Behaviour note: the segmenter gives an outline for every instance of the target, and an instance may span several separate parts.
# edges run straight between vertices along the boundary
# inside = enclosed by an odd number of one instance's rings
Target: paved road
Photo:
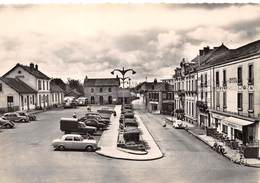
[[[49,146],[52,140],[62,135],[59,129],[59,121],[60,117],[71,117],[75,110],[81,116],[84,112],[84,108],[52,111],[45,112],[38,115],[39,120],[28,124],[17,124],[17,129],[5,130],[0,133],[0,183],[25,183],[46,182],[50,183],[61,182],[95,182],[99,183],[116,182],[122,182],[126,183],[135,182],[147,182],[151,183],[158,182],[175,182],[173,183],[200,182],[259,182],[260,178],[260,170],[241,166],[233,164],[214,152],[198,140],[184,131],[171,129],[166,129],[161,126],[162,121],[160,116],[154,116],[150,114],[144,114],[139,105],[138,111],[159,145],[165,153],[165,157],[158,160],[142,162],[138,161],[128,161],[112,159],[100,156],[95,153],[91,153],[75,151],[69,151],[63,152],[55,151]]]

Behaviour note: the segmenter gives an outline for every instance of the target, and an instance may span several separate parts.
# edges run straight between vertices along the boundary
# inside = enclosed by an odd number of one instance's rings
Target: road
[[[50,111],[38,114],[39,120],[28,124],[17,124],[15,129],[3,130],[0,134],[0,183],[37,183],[46,182],[50,183],[69,182],[89,182],[102,183],[113,182],[136,183],[141,182],[158,183],[175,182],[173,183],[199,182],[203,183],[212,182],[260,182],[260,169],[240,166],[232,163],[223,157],[213,151],[204,144],[183,130],[168,129],[162,128],[162,117],[159,115],[153,115],[145,112],[139,103],[135,105],[138,112],[160,147],[165,154],[165,157],[158,160],[148,161],[130,161],[113,159],[101,156],[93,152],[90,153],[81,151],[54,151],[50,145],[52,140],[62,135],[59,129],[59,119],[62,117],[71,117],[74,111],[80,116],[84,114],[85,108]]]

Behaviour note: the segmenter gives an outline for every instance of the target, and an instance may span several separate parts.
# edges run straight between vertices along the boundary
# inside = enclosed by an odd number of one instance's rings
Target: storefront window
[[[222,132],[226,134],[228,133],[228,126],[224,125],[223,123],[222,126]]]
[[[243,140],[242,139],[242,132],[236,129],[235,128],[234,133],[235,139]]]

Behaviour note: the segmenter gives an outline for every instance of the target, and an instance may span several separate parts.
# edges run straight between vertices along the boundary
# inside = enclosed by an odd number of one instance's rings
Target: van
[[[97,129],[96,127],[86,126],[84,122],[80,122],[78,119],[74,118],[61,118],[60,123],[60,130],[64,132],[66,134],[72,133],[83,134],[81,135],[88,134],[92,134],[96,133]]]

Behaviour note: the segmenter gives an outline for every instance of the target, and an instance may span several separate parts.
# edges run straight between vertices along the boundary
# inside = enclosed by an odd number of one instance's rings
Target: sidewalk
[[[187,131],[206,144],[212,148],[216,140],[212,137],[211,136],[207,136],[205,135],[205,131],[199,128],[192,124],[185,121],[183,122],[186,127],[186,125],[188,126],[188,130]],[[249,158],[251,159],[246,159],[246,166],[255,167],[260,168],[260,161],[259,159]],[[235,152],[237,151],[232,149],[227,146],[224,146],[225,149],[227,153],[224,156],[228,158],[230,160],[232,160],[235,156],[237,152]],[[164,118],[168,120],[166,121],[172,125],[172,120],[176,120],[176,118],[175,117],[167,116]]]
[[[145,154],[143,152],[139,152],[123,149],[117,147],[117,141],[119,125],[119,120],[121,112],[121,105],[117,105],[114,110],[115,110],[117,114],[118,115],[114,117],[112,114],[110,120],[111,120],[111,124],[108,130],[104,131],[102,136],[101,137],[99,142],[98,145],[102,149],[96,151],[96,153],[107,157],[119,159],[130,160],[137,160],[141,161],[150,160],[154,160],[163,157],[163,155],[158,146],[155,142],[148,130],[146,128],[139,116],[135,113],[136,120],[137,120],[139,124],[139,128],[140,128],[143,134],[142,135],[143,140],[145,140],[148,144],[149,148]]]

